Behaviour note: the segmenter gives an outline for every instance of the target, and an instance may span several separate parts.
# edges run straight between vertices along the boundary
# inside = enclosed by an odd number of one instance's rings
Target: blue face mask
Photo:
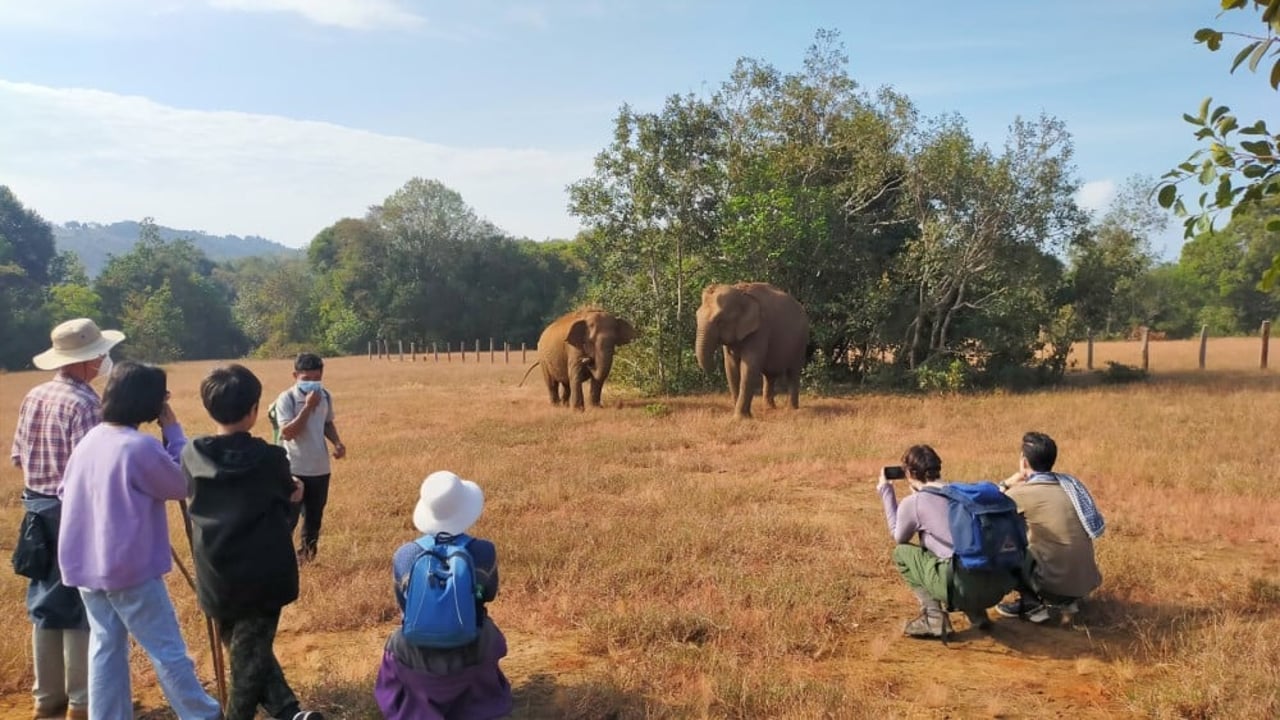
[[[322,385],[321,381],[315,380],[299,380],[297,383],[298,390],[304,394],[307,394],[321,389]]]

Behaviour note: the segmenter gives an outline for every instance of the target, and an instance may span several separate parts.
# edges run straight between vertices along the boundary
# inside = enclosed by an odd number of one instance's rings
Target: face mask
[[[110,374],[114,366],[110,355],[106,355],[100,364],[97,375],[94,379],[106,379]]]
[[[299,380],[297,383],[298,390],[304,394],[307,394],[321,389],[322,385],[321,381]]]

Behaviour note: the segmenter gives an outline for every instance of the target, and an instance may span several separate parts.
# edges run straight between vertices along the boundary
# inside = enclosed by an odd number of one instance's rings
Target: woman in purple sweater
[[[85,435],[69,457],[62,488],[63,516],[58,545],[58,557],[64,584],[79,589],[90,623],[89,664],[89,716],[91,720],[116,720],[133,717],[129,664],[129,637],[133,636],[149,656],[161,686],[174,712],[183,720],[213,720],[221,716],[217,702],[202,689],[184,643],[163,578],[172,568],[165,502],[187,497],[187,484],[178,464],[186,439],[169,404],[165,372],[157,367],[136,363],[120,363],[110,375],[103,394],[103,422]],[[158,420],[165,442],[138,430],[139,424]]]

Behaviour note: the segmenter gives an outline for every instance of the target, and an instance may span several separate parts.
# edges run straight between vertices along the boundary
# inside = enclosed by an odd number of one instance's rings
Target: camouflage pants
[[[260,704],[271,718],[291,718],[299,709],[298,700],[288,685],[272,648],[281,612],[276,610],[256,615],[217,621],[221,640],[227,649],[230,675],[229,697],[225,713],[226,720],[253,720]]]

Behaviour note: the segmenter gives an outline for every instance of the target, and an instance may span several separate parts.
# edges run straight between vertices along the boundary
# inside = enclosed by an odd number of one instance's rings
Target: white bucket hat
[[[85,318],[79,318],[64,322],[55,327],[51,333],[52,348],[33,357],[33,364],[38,368],[44,370],[53,370],[72,364],[91,360],[107,354],[115,345],[125,339],[125,334],[116,330],[100,330],[93,320]]]
[[[420,498],[414,510],[413,519],[416,529],[428,535],[444,533],[455,535],[463,533],[475,523],[483,510],[484,500],[483,492],[476,483],[460,478],[450,471],[437,471],[428,476],[423,482],[420,489]]]

